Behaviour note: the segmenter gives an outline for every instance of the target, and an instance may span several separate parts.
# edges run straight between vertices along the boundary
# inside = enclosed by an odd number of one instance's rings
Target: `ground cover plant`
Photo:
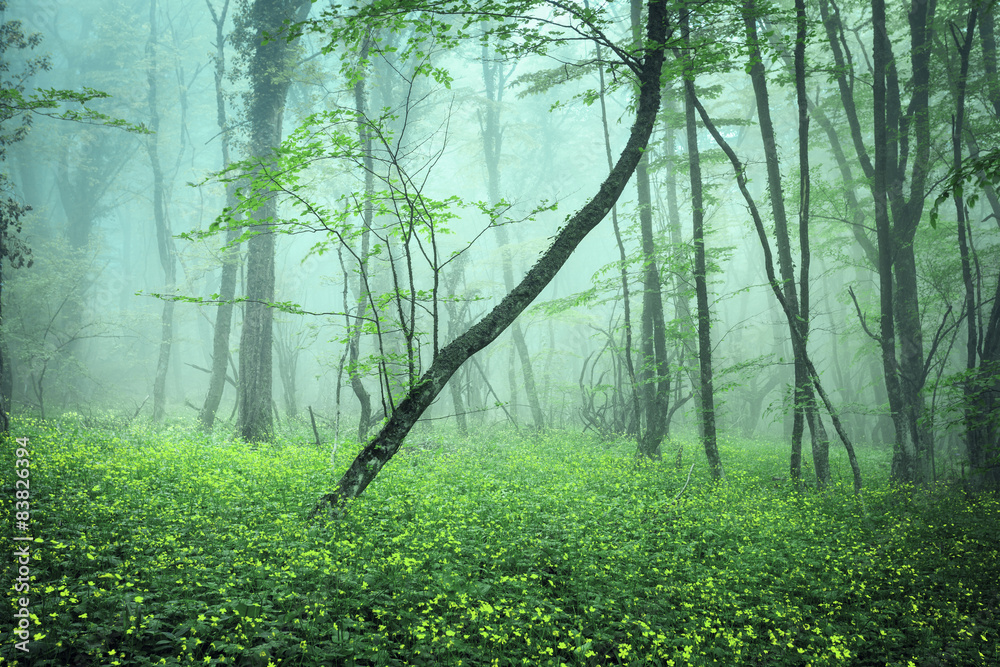
[[[100,426],[65,420],[16,422],[12,431],[31,445],[33,545],[30,655],[16,650],[7,632],[0,653],[3,665],[711,665],[997,665],[1000,604],[1000,503],[992,496],[967,496],[958,485],[917,489],[887,486],[888,450],[862,450],[867,487],[860,497],[852,495],[847,460],[832,458],[836,486],[824,494],[793,490],[781,479],[787,455],[781,445],[730,439],[721,442],[728,477],[717,485],[693,442],[673,441],[673,454],[685,443],[681,463],[637,464],[633,445],[555,431],[523,437],[499,430],[466,442],[440,428],[415,435],[366,493],[333,522],[307,520],[316,499],[334,483],[355,452],[344,445],[332,471],[329,448],[309,444],[306,432],[285,434],[273,445],[253,446],[181,425],[158,430],[120,422]],[[3,516],[12,514],[10,493],[3,494]],[[10,584],[5,608],[12,609],[16,595]],[[3,560],[10,583],[12,556]]]

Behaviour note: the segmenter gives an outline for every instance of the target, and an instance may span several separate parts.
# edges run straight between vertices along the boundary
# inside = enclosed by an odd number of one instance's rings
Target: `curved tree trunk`
[[[442,348],[420,380],[397,406],[382,429],[362,450],[341,479],[336,490],[321,497],[314,513],[326,506],[337,507],[362,493],[399,449],[407,433],[442,390],[450,378],[464,362],[495,340],[544,289],[586,236],[609,212],[625,188],[648,142],[656,117],[660,99],[660,78],[667,25],[665,0],[649,0],[647,39],[651,45],[638,69],[640,92],[635,120],[627,143],[616,165],[593,198],[565,223],[550,246],[520,282],[487,314],[464,333]]]
[[[764,256],[764,266],[768,281],[773,293],[788,321],[793,321],[793,311],[785,296],[783,286],[774,272],[773,258],[763,221],[755,202],[748,189],[744,166],[726,140],[717,129],[713,121],[699,101],[695,97],[694,104],[706,128],[732,164],[737,183],[751,214]],[[794,342],[801,345],[804,355],[803,359],[813,387],[822,401],[847,452],[853,475],[855,493],[861,492],[862,484],[861,470],[852,443],[847,434],[832,403],[822,386],[818,372],[806,353],[806,349],[797,327],[790,327],[790,332]]]
[[[790,472],[790,478],[797,481],[801,477],[802,438],[806,423],[810,428],[814,467],[819,487],[829,484],[828,441],[817,410],[806,361],[809,329],[808,319],[809,273],[808,196],[808,121],[804,78],[805,74],[804,50],[806,35],[804,6],[797,2],[797,31],[794,65],[799,117],[799,137],[801,184],[799,236],[800,242],[800,281],[797,289],[775,130],[770,113],[769,94],[756,23],[760,15],[756,0],[748,0],[742,10],[748,43],[751,49],[749,71],[756,98],[759,125],[763,142],[778,256],[779,271],[785,300],[788,305],[786,316],[792,342],[795,377]]]

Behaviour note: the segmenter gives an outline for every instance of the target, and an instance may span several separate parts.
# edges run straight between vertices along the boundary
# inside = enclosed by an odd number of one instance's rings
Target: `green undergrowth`
[[[253,446],[180,426],[159,430],[126,424],[102,430],[64,421],[15,423],[15,435],[29,437],[31,481],[31,593],[15,593],[14,556],[4,557],[9,610],[27,594],[33,630],[28,655],[16,649],[4,619],[0,663],[22,665],[641,665],[998,665],[1000,505],[994,496],[969,497],[958,489],[892,489],[884,482],[887,451],[861,450],[867,489],[856,498],[841,453],[834,455],[835,487],[822,494],[773,480],[786,468],[787,451],[780,445],[729,440],[720,443],[727,480],[713,484],[696,442],[669,442],[662,464],[637,464],[629,443],[603,444],[576,433],[551,432],[526,438],[500,432],[463,439],[439,429],[412,439],[364,494],[335,521],[307,521],[315,500],[335,483],[328,448],[310,444],[311,432],[282,436],[275,445]],[[336,459],[340,473],[358,448],[344,444]],[[4,487],[10,486],[12,442],[6,447]],[[3,515],[13,527],[11,493],[4,492]]]

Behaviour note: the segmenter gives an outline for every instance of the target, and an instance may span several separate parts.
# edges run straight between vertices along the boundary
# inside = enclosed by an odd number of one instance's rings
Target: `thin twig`
[[[857,299],[853,291],[853,287],[849,287],[849,293],[856,308],[860,323],[865,333],[877,343],[881,343],[881,336],[877,336],[869,330],[865,317],[861,310]]]
[[[312,407],[307,405],[308,409],[317,447],[321,447],[321,443]]]
[[[693,471],[695,464],[692,464],[689,470],[685,484],[672,500],[672,503],[676,503],[679,498],[684,491],[687,487],[690,481],[691,475]]]
[[[146,397],[140,405],[136,410],[132,417],[130,421],[134,421],[148,400],[149,396],[148,394]]]

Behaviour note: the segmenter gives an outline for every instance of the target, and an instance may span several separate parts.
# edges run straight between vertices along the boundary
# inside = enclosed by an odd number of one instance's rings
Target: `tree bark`
[[[749,191],[745,174],[745,168],[729,144],[721,134],[700,102],[695,97],[694,104],[705,126],[732,164],[737,183],[751,214],[764,256],[764,266],[768,281],[773,293],[788,321],[793,320],[792,310],[785,297],[783,288],[774,271],[773,258],[764,225],[755,201]],[[817,371],[806,353],[803,359],[813,386],[822,401],[847,452],[853,475],[855,493],[860,492],[862,485],[861,471],[852,443],[843,427],[836,410],[823,388]],[[790,327],[793,341],[800,335],[797,327]],[[798,341],[805,351],[804,342]]]
[[[482,70],[487,102],[481,128],[487,172],[487,187],[490,206],[497,206],[500,201],[500,159],[502,143],[502,131],[500,127],[500,112],[506,79],[501,62],[490,59],[488,45],[484,44],[482,51]],[[511,326],[512,338],[524,380],[524,386],[535,429],[540,430],[545,428],[544,414],[539,401],[532,362],[520,322],[516,319]],[[495,228],[500,249],[505,289],[509,292],[514,287],[513,266],[507,229],[501,225]],[[513,357],[510,366],[510,372],[513,379]],[[517,382],[513,380],[510,384],[513,392]]]
[[[691,396],[700,397],[700,369],[694,369],[694,360],[698,358],[698,335],[695,322],[696,318],[691,311],[689,282],[681,273],[675,272],[672,281],[672,299],[680,336],[681,352],[676,363],[683,371],[691,386]],[[674,251],[687,253],[684,242],[678,203],[678,176],[676,166],[675,128],[673,124],[677,122],[672,116],[676,116],[675,97],[671,91],[667,91],[664,96],[664,101],[669,105],[664,123],[664,137],[661,143],[664,147],[666,175],[666,198],[669,242]],[[699,418],[699,437],[703,438],[703,424]],[[678,382],[676,387],[677,391],[681,391],[682,383]],[[671,411],[675,410],[678,396],[675,396],[675,404]],[[667,430],[668,434],[670,423],[668,419]],[[700,154],[698,158],[700,172]],[[686,123],[686,107],[684,111]],[[692,201],[694,196],[692,187]]]
[[[809,147],[809,118],[805,76],[806,67],[805,48],[808,37],[808,27],[805,8],[805,0],[795,0],[796,24],[796,43],[794,51],[794,65],[798,120],[799,166],[800,176],[799,219],[799,252],[801,260],[799,286],[800,316],[797,322],[804,345],[808,345],[810,314],[810,266],[811,262],[809,224],[810,182]],[[805,411],[810,430],[814,470],[818,487],[823,488],[830,483],[829,442],[813,393],[808,373],[803,359],[797,366],[802,369],[801,378],[796,380],[798,385],[804,387]]]
[[[146,147],[152,169],[153,181],[153,212],[159,257],[165,280],[165,290],[168,294],[173,291],[176,280],[176,264],[172,238],[166,219],[165,211],[163,174],[158,155],[159,114],[157,104],[156,11],[156,0],[151,0],[149,18],[149,36],[146,47],[148,91],[147,95],[150,117],[149,127],[152,133],[146,137]],[[174,301],[168,298],[164,300],[161,318],[161,338],[153,388],[153,420],[157,422],[164,418],[166,398],[166,377],[168,372],[172,342]]]
[[[593,199],[567,221],[548,248],[520,282],[482,319],[440,350],[431,365],[391,414],[382,430],[366,445],[341,479],[336,490],[321,497],[314,513],[329,505],[338,508],[347,501],[361,494],[398,450],[408,432],[462,364],[497,338],[540,293],[565,263],[584,238],[608,213],[626,186],[648,142],[659,105],[660,81],[667,24],[665,0],[650,0],[647,35],[649,47],[638,69],[640,92],[635,120],[628,140],[616,165]]]
[[[699,376],[698,386],[702,440],[713,478],[722,479],[724,472],[718,450],[715,416],[711,334],[711,314],[709,308],[704,233],[704,199],[695,105],[695,73],[691,71],[685,74],[685,111],[692,204],[693,243],[695,256],[695,282],[697,313]],[[684,17],[682,24],[685,41],[688,37],[688,20]]]
[[[883,371],[894,424],[895,437],[892,475],[898,479],[910,478],[906,445],[907,439],[902,395],[900,390],[895,348],[896,335],[895,331],[893,278],[892,271],[892,240],[888,208],[886,174],[888,157],[886,119],[886,73],[889,57],[885,18],[885,8],[883,0],[873,0],[874,47],[873,54],[875,69],[873,103],[874,118],[875,162],[872,188],[874,199],[880,285],[880,321],[881,329],[879,342],[882,352]]]
[[[986,323],[981,335],[979,370],[973,380],[977,389],[978,426],[984,433],[969,448],[970,464],[979,476],[980,484],[1000,489],[1000,410],[1000,276],[997,276],[989,314],[979,319]],[[979,30],[989,99],[996,119],[1000,117],[1000,80],[998,74],[994,13],[990,10],[981,12]],[[986,191],[996,222],[1000,227],[1000,203],[992,186],[987,185]],[[981,309],[986,303],[980,303]]]
[[[643,290],[640,349],[641,361],[638,376],[643,416],[639,437],[639,454],[655,460],[662,459],[661,444],[666,432],[668,407],[670,395],[670,377],[667,360],[664,319],[660,276],[653,233],[652,206],[648,169],[649,159],[647,151],[642,156],[635,171],[643,273]],[[631,22],[635,46],[642,44],[641,18],[642,0],[631,0]]]
[[[998,457],[998,434],[997,397],[1000,393],[1000,353],[997,326],[1000,321],[1000,303],[994,297],[985,332],[981,330],[983,303],[977,303],[977,286],[982,280],[977,261],[975,277],[973,271],[972,228],[967,219],[965,203],[961,194],[953,192],[953,199],[956,207],[957,231],[965,292],[964,307],[967,330],[966,349],[966,374],[963,384],[964,403],[963,408],[967,451],[975,487],[1000,489],[1000,461]],[[953,123],[953,170],[958,171],[962,165],[962,142],[969,63],[978,13],[978,6],[969,11],[964,41],[959,46],[960,71],[956,84],[956,113]],[[993,25],[991,12],[982,14],[986,26],[980,26],[986,70],[996,76],[995,45],[992,41]],[[990,97],[994,99],[996,82],[990,84]],[[1000,298],[1000,276],[998,276],[996,295]],[[994,111],[1000,114],[1000,105],[994,101]],[[994,206],[994,214],[1000,213],[998,207]]]
[[[635,176],[637,188],[643,269],[643,304],[641,328],[639,379],[644,417],[639,439],[639,454],[658,461],[661,457],[661,443],[665,435],[670,386],[670,379],[667,361],[661,288],[652,227],[652,209],[648,171],[648,153],[644,153],[637,166]]]
[[[930,472],[930,435],[920,421],[924,411],[923,388],[926,380],[913,241],[924,205],[930,161],[929,87],[932,28],[937,0],[911,0],[908,16],[910,32],[910,79],[901,87],[887,30],[884,0],[872,0],[873,50],[873,92],[874,166],[864,144],[852,87],[853,70],[845,61],[843,29],[839,13],[831,12],[828,0],[821,0],[820,7],[837,69],[837,80],[859,162],[869,180],[874,201],[880,287],[880,308],[882,365],[895,433],[892,477],[899,481],[925,482]],[[911,99],[904,113],[900,98],[900,88],[911,91]],[[914,153],[910,156],[911,133]],[[908,180],[909,194],[903,190]]]
[[[625,431],[627,435],[638,435],[641,407],[637,377],[633,361],[633,348],[631,298],[628,274],[628,261],[619,225],[617,205],[611,209],[612,227],[619,254],[619,270],[622,292],[624,349],[622,354],[628,375],[628,386],[633,414],[631,419],[623,418],[623,422],[627,424]],[[599,83],[599,97],[606,156],[609,172],[614,168],[614,162],[609,133],[604,64],[601,47],[599,43],[595,47],[595,54],[598,65]],[[589,3],[585,0],[585,8],[589,9]],[[635,425],[634,429],[629,425]]]
[[[237,274],[240,261],[238,249],[232,246],[241,233],[233,220],[227,230],[225,247],[222,253],[222,269],[220,279],[219,300],[213,332],[212,363],[208,390],[199,417],[203,429],[211,431],[224,392],[230,355],[230,340]],[[226,73],[225,60],[225,39],[224,28],[228,6],[228,0],[218,15],[210,3],[209,8],[216,28],[215,81],[217,120],[219,128],[223,170],[228,169],[230,164],[230,132],[223,88],[223,79]],[[237,203],[235,183],[228,183],[226,189],[226,206],[235,216]]]
[[[801,475],[801,451],[804,426],[808,422],[813,443],[814,467],[819,487],[825,486],[829,481],[828,446],[824,442],[825,433],[816,432],[821,425],[816,410],[809,374],[805,362],[808,339],[808,236],[807,213],[804,207],[800,210],[801,287],[797,290],[775,132],[770,113],[769,96],[756,23],[759,12],[755,0],[750,0],[743,6],[743,16],[747,38],[751,50],[749,71],[755,94],[759,125],[764,146],[766,167],[778,254],[778,262],[783,291],[790,312],[786,313],[789,329],[798,329],[791,333],[795,376],[792,437],[790,461],[790,477],[797,481]],[[800,163],[804,151],[808,150],[808,129],[804,90],[804,7],[797,37],[795,56],[796,87],[799,100],[799,123]],[[808,201],[808,159],[802,176],[804,202]]]
[[[353,324],[348,317],[347,326],[349,331],[348,346],[348,375],[352,390],[360,405],[360,410],[357,434],[359,442],[363,442],[367,437],[372,421],[371,397],[357,368],[360,355],[362,324],[366,316],[370,297],[368,283],[368,259],[373,218],[374,170],[372,139],[368,126],[367,83],[366,74],[358,77],[354,85],[354,95],[357,118],[358,137],[362,147],[365,184],[365,198],[362,214],[361,254],[358,270],[358,298],[355,320]],[[363,64],[368,58],[372,37],[365,36],[358,54]],[[345,270],[344,275],[345,285],[348,277]]]
[[[212,365],[208,390],[199,418],[203,429],[211,431],[224,391],[230,354],[230,337],[232,329],[233,300],[235,296],[239,258],[239,251],[231,245],[239,235],[239,231],[234,228],[227,231],[226,240],[226,248],[223,252],[219,297],[220,304],[217,308],[213,334]],[[232,195],[232,203],[235,204],[235,194],[230,195],[227,187],[227,202]]]
[[[251,229],[254,233],[247,242],[247,301],[245,305],[239,360],[240,369],[238,430],[242,438],[249,442],[269,441],[273,437],[272,414],[272,368],[273,312],[270,305],[274,300],[274,265],[275,239],[271,226],[277,214],[277,198],[266,195],[253,213]],[[253,34],[253,52],[248,72],[252,88],[249,105],[250,139],[252,157],[258,162],[257,175],[263,174],[270,163],[273,149],[281,143],[282,119],[286,95],[290,84],[288,60],[290,45],[280,34],[285,20],[291,18],[298,11],[303,19],[311,5],[297,0],[256,0],[250,10],[250,23]]]

